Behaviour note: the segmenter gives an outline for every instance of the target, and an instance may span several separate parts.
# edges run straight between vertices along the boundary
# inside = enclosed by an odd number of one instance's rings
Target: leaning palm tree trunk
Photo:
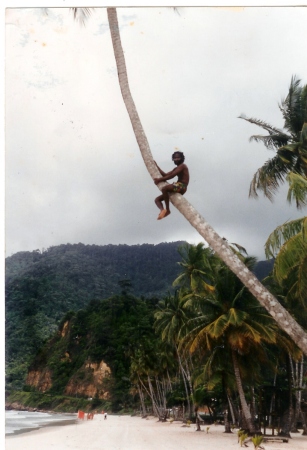
[[[253,418],[247,403],[246,400],[243,388],[242,383],[239,367],[238,360],[237,361],[236,351],[232,350],[232,355],[234,371],[239,396],[243,414],[248,427],[248,429],[249,433],[253,434],[257,431],[256,430]]]
[[[226,395],[227,395],[228,404],[229,408],[231,414],[232,422],[233,425],[237,425],[237,421],[234,410],[233,406],[233,402],[229,393],[227,389]]]
[[[186,380],[187,380],[186,374],[183,367],[180,354],[178,348],[176,344],[175,345],[176,351],[178,359],[178,361],[184,384],[186,394],[188,409],[188,418],[190,418],[191,413],[190,396],[189,394]],[[184,417],[183,418],[184,420]]]
[[[158,405],[156,400],[155,395],[150,378],[149,373],[147,376],[149,389],[150,393],[150,397],[152,401],[153,414],[154,413],[160,420],[160,413]]]
[[[137,385],[140,401],[142,412],[143,417],[147,416],[146,415],[146,408],[145,404],[144,397],[142,390],[142,388],[138,382]]]
[[[286,309],[282,307],[275,297],[262,285],[252,272],[249,271],[228,245],[215,231],[186,199],[181,195],[176,193],[170,196],[170,201],[184,216],[206,241],[216,253],[235,274],[257,299],[262,306],[272,315],[278,324],[293,340],[303,352],[307,355],[307,334],[292,317]],[[116,8],[107,8],[109,24],[118,74],[120,87],[125,105],[127,109],[135,135],[145,164],[152,178],[159,177],[160,175],[156,167],[139,117],[130,91],[124,55],[121,42],[118,24]],[[160,183],[159,188],[161,189],[165,183]]]

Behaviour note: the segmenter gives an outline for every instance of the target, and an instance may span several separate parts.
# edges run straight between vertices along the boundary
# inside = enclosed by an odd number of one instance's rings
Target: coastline
[[[15,436],[21,434],[28,433],[42,428],[58,426],[64,426],[74,424],[77,422],[77,413],[59,413],[40,411],[10,410],[5,410],[5,437]]]
[[[25,428],[18,430],[17,430],[12,433],[6,433],[4,438],[8,438],[27,433],[29,433],[40,430],[50,427],[59,427],[71,425],[77,423],[77,418],[73,419],[63,420],[58,421],[45,423],[43,421],[42,425],[29,428]]]
[[[236,432],[229,434],[225,434],[223,425],[211,425],[208,430],[206,426],[201,426],[202,432],[196,432],[195,424],[188,427],[179,422],[158,422],[157,418],[152,417],[144,419],[138,416],[115,416],[109,415],[106,421],[101,414],[96,414],[93,420],[83,420],[77,419],[75,423],[63,426],[56,424],[51,427],[47,426],[22,434],[6,436],[5,441],[5,450],[29,450],[35,448],[42,448],[46,450],[72,450],[95,450],[102,447],[106,447],[110,450],[154,450],[158,449],[171,450],[178,448],[182,450],[204,450],[240,449]],[[307,436],[300,435],[294,434],[287,444],[280,441],[263,443],[265,450],[307,450]],[[248,447],[252,448],[254,444],[250,443]]]

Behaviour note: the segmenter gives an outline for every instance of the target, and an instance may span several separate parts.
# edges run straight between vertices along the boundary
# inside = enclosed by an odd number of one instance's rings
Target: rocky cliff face
[[[109,395],[108,388],[111,382],[111,370],[103,360],[99,363],[95,363],[87,362],[71,377],[65,389],[64,394],[70,396],[74,396],[79,395],[83,397],[97,397],[100,399],[109,399]],[[52,372],[48,369],[40,370],[35,370],[29,371],[26,381],[27,385],[31,386],[44,393],[51,389],[53,384],[52,379]]]
[[[102,360],[99,362],[93,362],[85,352],[83,356],[85,360],[81,367],[74,371],[73,368],[76,359],[81,357],[80,347],[91,345],[89,342],[89,335],[86,335],[81,338],[72,331],[73,326],[70,320],[65,320],[57,334],[48,344],[41,356],[36,359],[34,364],[30,367],[25,384],[32,387],[43,393],[47,392],[58,383],[60,375],[65,381],[61,388],[62,394],[74,397],[78,396],[96,398],[108,400],[110,395],[109,390],[112,383],[112,376],[110,367]],[[63,378],[63,373],[68,370],[69,375]],[[54,370],[49,367],[54,367]]]
[[[111,380],[111,370],[103,360],[99,363],[87,363],[82,366],[73,376],[69,381],[65,389],[65,394],[70,396],[79,395],[94,398],[92,397],[97,397],[100,399],[109,399],[108,385],[110,384]]]
[[[26,384],[36,388],[38,390],[44,393],[45,392],[49,390],[52,386],[52,382],[51,371],[48,369],[43,369],[42,371],[36,370],[29,371],[26,381]]]
[[[135,398],[131,390],[130,376],[131,370],[131,356],[141,343],[143,339],[154,342],[155,337],[153,327],[153,309],[158,299],[139,299],[129,293],[125,293],[107,299],[91,301],[87,308],[76,311],[68,311],[59,323],[58,330],[40,347],[28,368],[28,373],[23,391],[30,394],[26,404],[43,408],[49,408],[53,409],[55,404],[65,410],[66,404],[70,407],[86,403],[89,398],[93,399],[92,406],[107,405],[115,411],[134,406]],[[11,402],[19,399],[12,397]]]

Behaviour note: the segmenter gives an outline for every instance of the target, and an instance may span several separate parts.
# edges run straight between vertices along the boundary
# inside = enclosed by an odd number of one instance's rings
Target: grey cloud
[[[86,244],[151,243],[184,240],[194,243],[203,240],[175,208],[167,219],[157,222],[158,211],[153,200],[159,193],[144,166],[119,89],[105,9],[99,7],[81,32],[66,9],[52,9],[47,17],[41,15],[37,23],[34,13],[17,10],[10,12],[9,23],[19,22],[18,32],[8,31],[6,142],[6,245],[8,254],[66,243],[82,242]],[[248,199],[249,184],[254,173],[272,154],[259,144],[249,143],[249,136],[260,130],[237,118],[241,113],[261,118],[281,128],[282,124],[278,103],[287,90],[291,75],[297,70],[301,76],[307,73],[307,64],[298,45],[306,40],[306,9],[266,9],[267,19],[263,17],[263,7],[233,14],[230,10],[198,9],[184,8],[179,16],[163,9],[120,9],[119,18],[131,90],[155,160],[166,171],[173,169],[171,155],[176,147],[184,152],[191,172],[191,181],[185,197],[222,236],[245,247],[249,253],[264,258],[263,245],[270,232],[278,225],[302,213],[287,205],[283,189],[273,205],[261,196],[257,201]],[[53,45],[48,45],[40,55],[30,41],[22,48],[19,36],[26,35],[30,25],[35,24],[38,37],[48,36]],[[275,33],[284,32],[283,60],[272,63],[271,51],[280,52],[280,44],[261,20],[274,20]],[[287,15],[289,27],[283,27]]]

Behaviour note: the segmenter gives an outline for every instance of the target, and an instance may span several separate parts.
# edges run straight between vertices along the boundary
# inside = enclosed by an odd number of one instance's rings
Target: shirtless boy
[[[178,181],[172,184],[168,184],[162,188],[162,195],[158,196],[155,200],[156,204],[160,210],[160,213],[158,217],[158,220],[162,219],[170,214],[169,203],[169,193],[179,193],[183,195],[186,191],[189,183],[189,172],[188,168],[184,162],[185,158],[182,152],[177,151],[172,155],[172,159],[177,167],[171,171],[167,173],[161,170],[156,162],[156,165],[162,177],[158,178],[154,178],[154,182],[157,186],[160,182],[166,181],[175,177],[178,176]],[[165,209],[163,206],[162,201],[166,202],[165,203]]]

